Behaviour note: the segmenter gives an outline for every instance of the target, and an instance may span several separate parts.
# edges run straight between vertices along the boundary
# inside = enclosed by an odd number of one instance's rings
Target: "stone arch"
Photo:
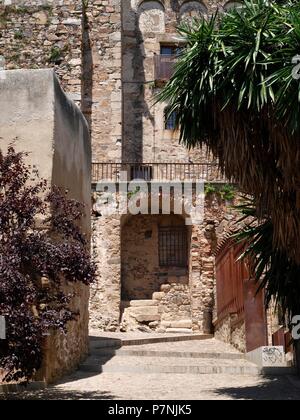
[[[139,3],[137,13],[138,11],[139,28],[142,33],[165,33],[165,10],[164,3],[158,0],[145,0]]]
[[[180,20],[188,20],[192,18],[195,18],[207,15],[208,11],[208,10],[204,3],[200,1],[191,1],[190,0],[183,2],[183,3],[180,8],[179,14],[180,16]]]
[[[133,0],[134,4],[134,7],[137,9],[139,9],[142,4],[147,2],[152,0],[150,0]],[[163,7],[165,12],[165,0],[156,0],[156,2],[160,3]],[[154,0],[153,0],[151,1],[155,1]]]
[[[240,1],[229,1],[224,4],[223,9],[226,13],[227,12],[235,8],[239,8],[243,7],[243,3]]]

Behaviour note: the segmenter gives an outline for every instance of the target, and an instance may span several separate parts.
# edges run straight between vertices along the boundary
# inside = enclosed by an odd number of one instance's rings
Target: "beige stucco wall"
[[[26,159],[33,169],[38,171],[40,176],[48,181],[48,185],[56,185],[69,191],[69,197],[79,200],[85,204],[85,216],[82,226],[84,232],[90,237],[90,187],[91,183],[90,172],[91,153],[89,131],[85,120],[78,107],[66,97],[59,85],[57,78],[52,70],[14,70],[0,73],[0,144],[1,150],[5,151],[8,145],[14,141],[15,150],[29,153]],[[51,381],[76,366],[87,353],[88,349],[88,307],[89,291],[87,287],[82,285],[66,285],[67,290],[74,292],[75,296],[72,302],[72,309],[80,311],[79,320],[69,323],[67,336],[55,335],[48,340],[43,373],[43,379]]]

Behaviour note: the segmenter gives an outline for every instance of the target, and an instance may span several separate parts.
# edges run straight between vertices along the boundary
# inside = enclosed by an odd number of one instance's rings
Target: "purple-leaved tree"
[[[4,373],[4,381],[28,381],[41,366],[43,355],[43,348],[45,337],[55,330],[65,332],[69,321],[76,319],[78,315],[69,308],[72,295],[64,293],[62,286],[65,282],[80,282],[88,286],[93,280],[95,275],[95,269],[90,257],[86,240],[79,227],[84,208],[82,204],[69,198],[56,187],[50,189],[45,181],[37,178],[33,180],[31,169],[24,162],[25,153],[16,153],[12,146],[5,155],[0,151],[0,315],[5,316],[7,329],[7,339],[0,342],[0,368]]]

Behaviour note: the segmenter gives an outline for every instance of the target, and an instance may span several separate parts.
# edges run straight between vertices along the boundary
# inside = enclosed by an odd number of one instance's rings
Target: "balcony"
[[[177,60],[177,56],[175,55],[157,55],[155,56],[154,56],[155,78],[156,83],[165,83],[170,79],[174,72],[174,68]]]
[[[122,180],[121,172],[125,172],[127,175],[127,180],[130,181],[134,179],[142,179],[149,182],[153,180],[161,182],[172,181],[190,181],[195,182],[198,180],[203,180],[206,182],[211,183],[226,182],[225,177],[221,175],[217,164],[211,163],[197,163],[193,164],[185,163],[100,163],[96,162],[92,164],[92,182],[95,183],[100,182],[104,180],[108,180],[112,182],[118,182],[124,180],[124,177]]]

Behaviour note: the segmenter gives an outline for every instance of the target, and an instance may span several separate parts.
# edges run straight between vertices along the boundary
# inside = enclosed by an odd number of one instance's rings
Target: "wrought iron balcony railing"
[[[95,183],[105,180],[116,182],[123,181],[122,172],[125,172],[128,181],[135,179],[142,179],[148,181],[154,180],[161,181],[193,181],[202,180],[206,182],[226,182],[226,179],[221,174],[217,164],[211,163],[128,163],[100,163],[96,162],[92,164],[92,182]]]
[[[174,70],[175,64],[178,58],[176,55],[156,55],[154,57],[155,77],[155,81],[158,82],[166,82],[170,79],[174,72]]]

